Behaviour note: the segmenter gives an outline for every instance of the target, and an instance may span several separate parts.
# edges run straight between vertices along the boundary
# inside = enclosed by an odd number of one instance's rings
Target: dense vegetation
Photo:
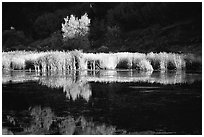
[[[130,69],[134,70],[145,71],[158,71],[181,70],[187,70],[200,71],[202,66],[201,58],[196,57],[192,54],[182,54],[168,53],[164,52],[156,53],[151,52],[147,54],[141,53],[117,52],[119,53],[84,53],[80,51],[77,50],[68,52],[62,51],[51,51],[43,52],[23,51],[3,52],[2,57],[2,70],[32,70],[36,72],[41,72],[45,73],[48,72],[52,72],[67,73],[67,71],[78,70],[105,70]]]
[[[87,52],[116,52],[120,51],[139,52],[159,52],[163,51],[168,52],[177,52],[192,53],[201,55],[202,41],[202,3],[197,2],[193,3],[137,3],[107,3],[102,3],[3,3],[3,31],[2,36],[3,44],[3,51],[18,50],[36,50],[40,51],[55,50],[65,50],[82,49]],[[64,18],[73,14],[75,16],[79,18],[86,13],[91,20],[88,38],[79,40],[73,39],[67,42],[63,40],[61,29],[64,22]]]

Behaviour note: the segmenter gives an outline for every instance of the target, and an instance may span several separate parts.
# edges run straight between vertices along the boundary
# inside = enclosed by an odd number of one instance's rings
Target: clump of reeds
[[[105,69],[115,69],[117,65],[117,58],[114,54],[110,53],[106,54],[108,53],[96,53],[98,54],[90,53],[83,53],[83,61],[82,68],[87,69],[91,68],[92,69],[96,68]],[[99,65],[101,66],[98,66]],[[92,66],[94,67],[91,67]]]
[[[149,61],[145,59],[141,59],[143,60],[134,60],[133,65],[133,69],[145,71],[153,71],[153,68]]]
[[[37,52],[18,51],[12,51],[10,52],[3,52],[2,55],[2,66],[4,69],[13,70],[23,70],[29,68],[29,65],[31,68],[32,61],[39,57],[39,56],[43,56],[44,54],[44,52],[39,53]],[[27,63],[29,64],[26,64]]]
[[[15,70],[13,69],[23,69],[25,66],[24,62],[24,58],[21,57],[23,56],[19,54],[18,56],[16,51],[16,53],[14,52],[3,52],[2,55],[2,67],[5,69],[9,69],[7,70],[11,69]]]
[[[174,69],[179,70],[185,68],[185,61],[182,54],[168,53],[163,52],[159,53],[154,53],[152,52],[147,54],[147,58],[151,63],[154,70],[167,70],[172,69],[170,70]]]

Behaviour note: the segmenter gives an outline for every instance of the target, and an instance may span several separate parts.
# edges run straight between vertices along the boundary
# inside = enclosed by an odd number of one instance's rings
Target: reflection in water
[[[51,126],[53,122],[54,117],[55,117],[53,112],[52,112],[51,108],[47,107],[48,108],[42,108],[38,106],[30,110],[30,116],[32,116],[32,120],[31,125],[30,127],[24,129],[24,132],[27,132],[31,134],[48,134]]]
[[[87,120],[84,116],[81,116],[74,118],[74,116],[69,115],[65,117],[59,117],[54,114],[50,107],[47,107],[43,108],[39,106],[37,106],[27,111],[30,117],[31,117],[30,121],[31,121],[29,125],[25,124],[26,121],[21,121],[17,120],[14,122],[18,123],[22,123],[20,124],[14,124],[11,126],[18,128],[22,128],[22,132],[17,134],[38,134],[36,135],[45,134],[54,134],[71,135],[75,134],[84,135],[101,135],[109,135],[116,134],[116,132],[118,132],[115,127],[106,125],[107,124],[99,124],[95,123],[91,120]],[[15,134],[15,131],[12,132],[12,129],[15,129],[11,127],[9,131],[9,127],[3,129],[3,134]],[[17,119],[14,116],[13,119]]]
[[[189,83],[191,82],[187,80],[186,77],[186,73],[183,71],[177,71],[168,73],[164,72],[161,72],[159,76],[152,75],[152,79],[151,79],[147,82],[154,83],[156,80],[157,82],[155,83],[161,83],[165,85],[167,84],[171,84],[184,83]]]
[[[22,83],[28,81],[36,81],[40,78],[36,76],[35,73],[30,73],[23,71],[2,71],[2,84],[11,83],[9,82],[16,83]]]
[[[157,83],[166,85],[168,84],[187,83],[192,83],[196,80],[200,80],[198,79],[202,77],[198,77],[191,75],[190,77],[192,78],[188,79],[187,78],[187,74],[183,71],[162,72],[153,72],[155,73],[149,72],[143,72],[125,71],[104,71],[106,72],[101,71],[100,76],[99,74],[97,78],[95,75],[90,75],[86,77],[87,81],[102,82],[142,82],[153,83]]]
[[[40,85],[44,85],[50,88],[62,88],[65,93],[66,93],[66,97],[69,99],[75,100],[80,97],[81,97],[87,101],[89,101],[89,99],[92,94],[89,83],[87,82],[104,82],[108,83],[115,82],[136,82],[157,83],[167,85],[167,84],[188,83],[192,83],[197,80],[201,80],[201,76],[198,74],[188,74],[183,71],[161,72],[155,72],[153,73],[149,71],[148,72],[128,71],[120,71],[111,70],[107,71],[72,71],[65,75],[59,74],[54,75],[52,74],[48,74],[44,76],[40,76],[40,74],[35,72],[4,72],[3,75],[2,84],[9,83],[9,82],[16,83],[28,81],[38,81]]]
[[[164,72],[161,72],[153,73],[149,71],[148,72],[128,71],[117,71],[112,70],[108,71],[87,71],[89,72],[83,71],[79,72],[77,71],[73,71],[68,74],[64,75],[60,75],[58,74],[54,75],[40,76],[41,75],[35,72],[10,72],[4,73],[2,83],[4,84],[9,82],[16,83],[28,81],[39,81],[40,84],[52,88],[63,88],[63,90],[66,94],[66,97],[69,99],[75,100],[80,97],[84,98],[87,102],[92,94],[90,87],[88,83],[89,82],[104,82],[108,83],[113,82],[141,82],[154,83],[158,83],[166,85],[168,84],[187,83],[192,83],[196,80],[200,80],[201,78],[200,76],[194,75],[189,75],[187,74],[183,71],[173,71],[168,73]]]
[[[5,84],[9,82],[16,83],[28,81],[36,81],[40,80],[43,83],[49,87],[65,87],[61,85],[68,85],[71,83],[76,83],[77,81],[86,82],[109,82],[107,83],[114,82],[140,82],[157,83],[166,85],[167,84],[188,83],[192,83],[197,80],[201,80],[202,79],[201,74],[195,74],[187,73],[184,71],[179,71],[161,72],[163,71],[157,72],[149,72],[127,71],[105,70],[100,70],[102,71],[72,71],[67,74],[55,74],[57,75],[49,74],[43,76],[37,73],[33,72],[18,72],[20,71],[15,72],[11,72],[3,73],[3,76],[2,83]]]
[[[202,97],[201,74],[191,74],[183,72],[173,72],[164,73],[160,72],[148,73],[139,73],[135,71],[89,71],[81,73],[76,71],[65,75],[55,74],[57,75],[43,75],[30,72],[15,72],[3,74],[3,134],[201,134],[202,120]],[[176,84],[177,83],[188,83],[186,84]],[[167,85],[169,84],[175,84],[177,85]]]
[[[81,97],[85,99],[87,101],[89,100],[89,96],[90,98],[92,92],[91,92],[89,84],[85,81],[80,80],[76,81],[73,81],[72,77],[41,77],[39,81],[40,84],[45,85],[51,88],[63,88],[63,90],[66,94],[66,97],[69,99],[75,100],[79,97]]]

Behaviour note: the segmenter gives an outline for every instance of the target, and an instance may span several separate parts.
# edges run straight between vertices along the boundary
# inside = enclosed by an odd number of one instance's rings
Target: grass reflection
[[[28,110],[31,120],[30,125],[28,125],[22,122],[26,122],[24,121],[18,121],[21,120],[14,116],[13,119],[15,119],[15,123],[19,123],[17,124],[13,124],[13,125],[9,127],[5,127],[3,131],[4,131],[3,134],[30,134],[35,135],[52,134],[73,135],[73,134],[84,135],[109,135],[116,134],[117,132],[116,128],[113,126],[109,126],[103,123],[102,124],[93,122],[92,120],[88,120],[83,116],[76,117],[69,115],[65,117],[59,117],[54,114],[50,107],[48,107],[42,108],[41,106],[37,106],[33,108]],[[17,128],[22,128],[22,132],[15,132],[14,127]],[[5,121],[9,123],[11,121]]]
[[[200,80],[202,79],[200,74],[189,74],[184,71],[157,72],[153,72],[153,73],[149,71],[148,72],[128,71],[120,71],[111,70],[107,71],[72,71],[65,75],[61,74],[51,75],[48,74],[44,76],[39,74],[35,72],[26,72],[22,71],[22,72],[17,71],[11,72],[7,72],[3,73],[3,77],[2,82],[3,84],[10,83],[19,83],[29,81],[35,81],[39,83],[40,85],[44,85],[50,88],[62,88],[64,93],[65,93],[67,98],[71,100],[75,100],[78,98],[82,98],[88,101],[92,94],[91,88],[89,84],[89,82],[101,82],[106,83],[119,82],[126,83],[124,82],[146,83],[152,83],[152,84],[156,83],[165,85],[172,84],[176,84],[185,83],[190,84],[194,82],[195,81]]]

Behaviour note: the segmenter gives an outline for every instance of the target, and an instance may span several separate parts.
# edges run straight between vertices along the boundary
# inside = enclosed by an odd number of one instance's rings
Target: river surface
[[[31,72],[13,71],[11,72],[3,71],[2,84],[2,120],[3,134],[79,134],[83,135],[88,134],[161,134],[202,134],[202,74],[182,71],[158,72],[119,71],[80,71],[70,72],[66,74],[55,73],[46,73],[46,74]]]

